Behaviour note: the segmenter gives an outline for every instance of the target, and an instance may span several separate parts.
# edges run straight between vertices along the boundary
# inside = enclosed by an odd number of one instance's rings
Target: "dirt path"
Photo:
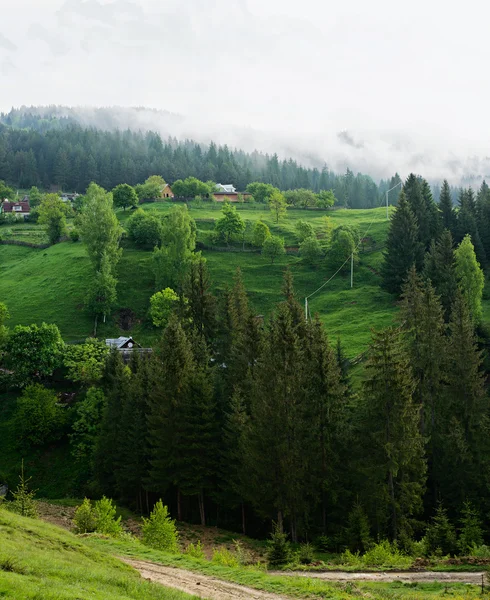
[[[177,568],[168,567],[150,562],[120,558],[125,562],[140,572],[143,578],[162,584],[167,587],[178,589],[201,598],[212,600],[287,600],[287,596],[282,596],[228,582],[209,576]],[[319,573],[309,572],[270,572],[271,575],[286,576],[303,576],[335,582],[356,581],[391,582],[395,581],[428,583],[433,582],[462,583],[481,585],[483,572],[392,572],[360,573],[336,572],[332,571]]]
[[[250,588],[233,583],[220,580],[213,577],[181,569],[169,567],[149,562],[133,560],[122,558],[122,560],[140,572],[143,578],[162,584],[167,587],[178,589],[201,598],[212,600],[288,600],[286,597]]]
[[[365,581],[392,582],[396,581],[429,583],[431,582],[464,583],[477,585],[481,585],[485,572],[434,572],[430,571],[410,572],[380,572],[372,573],[360,572],[362,573],[333,571],[325,572],[286,572],[270,572],[271,575],[294,576],[301,576],[320,579],[328,581]]]

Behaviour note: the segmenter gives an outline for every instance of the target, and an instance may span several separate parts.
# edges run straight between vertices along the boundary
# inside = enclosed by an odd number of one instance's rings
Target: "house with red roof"
[[[6,200],[0,205],[0,212],[7,214],[11,214],[15,215],[19,217],[24,217],[29,215],[31,210],[30,206],[29,201],[27,197],[20,201],[14,202]]]

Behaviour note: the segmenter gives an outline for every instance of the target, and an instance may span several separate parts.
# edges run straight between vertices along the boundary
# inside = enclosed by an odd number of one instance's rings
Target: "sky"
[[[490,8],[484,0],[411,0],[410,4],[383,0],[163,0],[0,0],[0,111],[23,105],[142,106],[167,110],[184,116],[180,130],[170,133],[204,140],[212,137],[220,142],[299,156],[307,163],[309,154],[337,169],[347,166],[379,177],[415,170],[428,177],[457,180],[466,175],[490,175],[488,143],[490,135],[488,58],[490,54],[487,31]],[[155,129],[163,129],[167,126],[155,121]]]

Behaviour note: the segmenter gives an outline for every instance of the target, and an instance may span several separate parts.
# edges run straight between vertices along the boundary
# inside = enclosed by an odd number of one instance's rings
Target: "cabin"
[[[105,342],[108,347],[112,349],[114,348],[121,351],[126,350],[131,350],[135,348],[141,348],[141,346],[134,341],[132,337],[121,337],[113,339],[106,339]]]
[[[214,197],[216,201],[221,202],[227,201],[233,203],[238,202],[240,195],[243,199],[245,202],[253,196],[249,193],[245,192],[240,193],[235,191],[233,192],[221,192],[219,191],[214,193]]]
[[[25,197],[22,201],[13,202],[6,200],[0,205],[0,212],[7,214],[12,214],[19,217],[25,217],[29,215],[31,210],[29,202]]]
[[[165,199],[169,199],[167,198],[173,199],[175,196],[169,184],[165,184],[164,188],[163,188],[161,193],[161,197]]]
[[[218,183],[217,185],[216,183],[216,191],[218,194],[221,193],[236,193],[237,191],[233,184],[222,184]]]

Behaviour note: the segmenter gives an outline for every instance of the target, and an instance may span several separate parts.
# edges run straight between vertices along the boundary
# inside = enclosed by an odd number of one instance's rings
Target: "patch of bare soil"
[[[485,572],[438,572],[432,571],[400,572],[341,572],[337,571],[319,572],[298,572],[293,571],[287,572],[284,571],[280,572],[269,572],[273,575],[301,576],[339,582],[350,581],[397,582],[395,581],[429,583],[433,582],[456,583],[463,583],[477,585],[481,585]]]
[[[167,587],[174,588],[201,598],[212,600],[286,600],[286,597],[250,588],[204,575],[176,568],[168,567],[145,561],[137,561],[124,558],[122,560],[140,572],[145,579],[162,584]]]
[[[46,503],[48,502],[37,501],[37,507],[39,516],[42,520],[69,530],[71,530],[73,526],[73,518],[76,508],[77,507],[62,506]]]

